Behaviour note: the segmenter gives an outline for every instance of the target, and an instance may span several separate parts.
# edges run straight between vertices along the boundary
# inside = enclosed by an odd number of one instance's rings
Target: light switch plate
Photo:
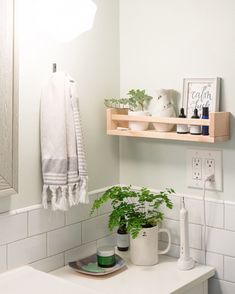
[[[214,181],[206,181],[206,189],[220,191],[222,191],[223,186],[222,183],[222,150],[216,150],[194,149],[187,149],[187,183],[188,187],[202,189],[204,184],[204,180],[209,176],[214,174]]]

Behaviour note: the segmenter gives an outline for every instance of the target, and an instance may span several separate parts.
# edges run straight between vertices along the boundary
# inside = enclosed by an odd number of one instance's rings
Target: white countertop
[[[50,273],[56,276],[67,280],[75,284],[84,286],[103,294],[127,294],[131,293],[140,294],[146,293],[151,294],[155,294],[184,293],[188,290],[204,282],[214,275],[215,271],[213,267],[197,264],[194,269],[187,271],[179,271],[177,268],[177,259],[166,256],[161,256],[159,264],[152,266],[136,266],[131,264],[127,254],[121,256],[127,261],[126,267],[118,272],[106,276],[98,277],[84,275],[74,271],[68,266],[64,267]]]
[[[65,293],[74,294],[79,294],[77,293],[86,294],[97,294],[97,292],[83,286],[72,283],[63,279],[60,279],[56,277],[51,275],[34,269],[29,266],[25,266],[0,274],[0,293],[7,294],[67,294]]]

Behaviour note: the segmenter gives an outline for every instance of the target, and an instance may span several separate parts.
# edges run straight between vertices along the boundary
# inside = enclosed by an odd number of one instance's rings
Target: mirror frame
[[[0,190],[0,198],[12,195],[18,193],[18,128],[19,124],[18,122],[19,116],[18,118],[19,87],[18,76],[19,78],[18,69],[19,71],[18,62],[18,41],[16,37],[16,25],[15,4],[15,0],[11,0],[13,7],[13,32],[12,36],[13,40],[13,53],[12,51],[13,59],[13,69],[12,80],[13,84],[12,99],[12,171],[11,169],[12,175],[12,182],[11,184],[4,182],[0,183],[0,185],[6,186],[6,189]]]

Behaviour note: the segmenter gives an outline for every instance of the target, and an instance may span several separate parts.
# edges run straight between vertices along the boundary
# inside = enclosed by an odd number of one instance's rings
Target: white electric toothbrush
[[[182,199],[182,207],[180,211],[180,257],[178,260],[178,264],[177,262],[178,269],[183,270],[188,270],[193,268],[195,263],[193,259],[190,257],[189,252],[189,239],[188,220],[188,212],[186,208],[185,209],[184,196]]]

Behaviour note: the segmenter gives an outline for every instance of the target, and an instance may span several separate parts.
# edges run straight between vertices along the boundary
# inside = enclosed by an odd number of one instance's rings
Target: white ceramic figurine
[[[157,95],[151,100],[148,109],[149,111],[152,116],[165,117],[176,117],[176,114],[171,95],[171,90],[162,89],[157,91]],[[168,132],[172,131],[175,125],[173,124],[153,123],[155,130],[161,132]]]

